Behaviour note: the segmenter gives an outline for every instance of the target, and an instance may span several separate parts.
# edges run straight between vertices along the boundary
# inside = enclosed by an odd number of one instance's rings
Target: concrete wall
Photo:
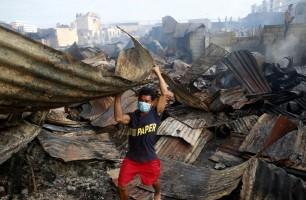
[[[192,60],[195,60],[200,57],[205,48],[205,28],[203,27],[204,28],[200,28],[196,31],[190,34],[189,41],[189,47],[191,51],[192,56]]]
[[[220,46],[221,47],[225,48],[226,50],[230,50],[231,46],[235,43],[237,42],[237,40],[234,32],[224,32],[220,33],[217,33],[211,36],[210,39],[210,43],[213,43]]]
[[[63,47],[72,45],[74,42],[78,42],[78,37],[76,29],[70,28],[56,28],[56,32],[57,44],[58,47]]]

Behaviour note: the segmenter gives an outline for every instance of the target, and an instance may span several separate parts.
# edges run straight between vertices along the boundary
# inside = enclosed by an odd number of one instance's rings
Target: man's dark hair
[[[157,98],[157,94],[156,90],[153,89],[148,87],[145,87],[141,88],[138,92],[138,97],[142,96],[143,95],[147,96],[151,96],[151,99],[154,100]]]

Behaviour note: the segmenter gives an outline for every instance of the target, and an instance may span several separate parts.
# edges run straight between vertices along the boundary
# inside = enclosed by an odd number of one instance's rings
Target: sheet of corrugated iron
[[[204,200],[212,200],[219,199],[224,196],[229,195],[238,185],[245,170],[248,165],[248,161],[242,164],[234,167],[223,170],[214,170],[209,168],[197,167],[180,162],[168,160],[162,160],[162,173],[160,180],[162,187],[162,195],[173,198],[177,199]],[[139,186],[148,190],[150,188]]]
[[[95,119],[92,120],[91,123],[93,126],[104,127],[117,124],[117,123],[114,119],[114,108],[113,103],[104,113],[100,115]],[[135,94],[136,93],[131,90],[129,90],[122,94],[122,108],[124,113],[134,112],[137,108],[137,98]]]
[[[246,134],[242,134],[233,132],[233,133],[230,134],[230,138],[228,138],[226,142],[218,147],[217,150],[209,159],[215,162],[219,162],[224,164],[228,167],[233,166],[237,166],[235,165],[240,164],[245,160],[241,159],[241,157],[242,153],[240,153],[239,148],[244,140],[245,140]]]
[[[68,55],[36,42],[10,30],[0,27],[0,93],[1,97],[0,106],[0,112],[11,112],[18,111],[35,110],[58,107],[78,102],[82,102],[103,97],[104,96],[109,96],[128,89],[138,84],[137,82],[126,80],[122,78],[103,71],[81,62],[76,61]],[[125,77],[129,73],[138,81],[144,77],[148,76],[151,71],[153,64],[151,56],[148,53],[136,40],[132,38],[136,48],[133,48],[128,55],[121,59],[120,70],[124,71]],[[124,69],[125,66],[131,67],[133,64],[133,70],[129,69]],[[134,67],[139,69],[135,75]]]
[[[281,115],[279,115],[274,125],[261,150],[259,151],[261,152],[267,149],[268,148],[281,138],[285,136],[287,134],[294,130],[297,130],[297,124],[293,122],[285,116]]]
[[[82,110],[80,114],[81,117],[85,119],[92,120],[96,119],[102,114],[105,112],[113,105],[114,99],[113,97],[104,97],[104,98],[96,100],[91,101],[87,104],[83,104],[82,106]]]
[[[306,127],[299,127],[299,130],[290,132],[277,141],[267,149],[263,153],[264,156],[268,156],[274,161],[283,161],[287,160],[291,168],[306,170],[306,136],[305,137]],[[239,150],[242,151],[254,153],[258,153],[262,149],[264,144],[269,137],[273,126],[278,118],[274,117],[264,114],[258,121],[259,121],[254,127],[250,133],[242,144]]]
[[[208,111],[208,102],[210,101],[209,98],[202,100],[189,92],[189,91],[177,83],[174,82],[168,75],[164,74],[162,74],[162,75],[166,82],[169,86],[175,95],[176,99],[180,102],[191,107]]]
[[[78,134],[77,136],[71,133],[67,133],[63,135],[56,134],[45,130],[44,130],[37,136],[44,149],[47,152],[53,157],[59,158],[65,161],[82,160],[96,159],[103,160],[118,160],[120,156],[118,151],[116,149],[115,145],[110,141],[108,137],[103,137],[103,135],[86,135],[88,134],[82,135]]]
[[[258,120],[258,116],[254,115],[249,116],[243,117],[233,121],[228,124],[234,131],[234,132],[244,134],[246,135],[249,134],[249,133]]]
[[[171,117],[169,117],[165,120],[164,120],[158,129],[157,135],[165,135],[182,138],[183,139],[187,142],[193,146],[197,143],[197,141],[202,133],[203,129],[204,128],[195,129],[191,128],[183,123],[178,121],[175,119]]]
[[[247,200],[261,200],[265,199],[274,200],[302,200],[306,199],[306,184],[303,180],[288,174],[282,169],[270,164],[268,164],[263,161],[256,159],[250,160],[249,166],[245,172],[243,176],[242,181],[243,182],[240,197],[240,199]]]
[[[204,129],[202,133],[199,137],[194,146],[190,145],[180,138],[168,137],[161,137],[158,141],[155,146],[156,151],[159,157],[161,157],[169,159],[183,162],[188,163],[193,163],[197,158],[204,147],[207,143],[212,137],[212,133],[206,129]]]
[[[175,106],[175,107],[167,109],[167,113],[172,117],[181,122],[192,128],[205,128],[214,127],[223,124],[230,122],[226,115],[220,114],[221,113],[214,114],[216,113],[203,112],[202,110],[194,109],[189,107],[183,106]]]
[[[242,154],[239,150],[240,147],[243,142],[250,131],[256,123],[258,119],[258,117],[254,115],[250,116],[247,116],[233,121],[227,124],[233,131],[234,132],[231,132],[230,136],[225,143],[218,147],[217,151],[212,155],[209,159],[215,162],[219,162],[224,164],[227,166],[234,166],[243,162],[244,160],[241,158]]]
[[[277,118],[278,117],[267,114],[263,114],[258,120],[256,124],[253,127],[249,134],[244,141],[239,149],[241,151],[245,151],[255,153],[261,149],[265,139],[271,131],[274,124],[275,124]]]
[[[16,126],[3,131],[1,131],[0,138],[0,164],[1,164],[11,157],[12,155],[13,154],[17,152],[24,147],[34,139],[35,139],[38,134],[39,134],[41,130],[41,126],[40,126],[46,117],[47,116],[47,112],[43,111],[45,112],[39,112],[34,114],[34,116],[31,121],[31,123],[26,121],[22,121]]]
[[[242,51],[238,51],[230,53],[222,62],[231,70],[237,79],[239,81],[240,81],[250,94],[255,94],[266,93],[271,92],[271,89],[261,69],[258,65],[255,58],[254,57],[249,51],[245,50],[240,50]]]
[[[182,79],[184,82],[188,83],[193,80],[194,80],[200,76],[200,75],[204,74],[207,70],[218,62],[226,56],[229,52],[227,51],[223,48],[218,46],[218,45],[211,43],[204,51],[200,58],[193,63],[192,66],[187,72]]]
[[[117,26],[120,30],[127,34],[131,39],[133,41],[134,47],[129,49],[120,51],[117,61],[116,65],[115,74],[128,80],[135,82],[139,82],[145,79],[151,72],[151,70],[154,64],[154,61],[148,50],[143,47],[135,38],[125,31],[119,27]]]
[[[67,118],[64,108],[57,108],[59,109],[54,109],[49,112],[47,118],[46,117],[46,122],[52,124],[63,126],[80,127],[87,125],[85,124],[87,123],[76,121],[74,121]]]

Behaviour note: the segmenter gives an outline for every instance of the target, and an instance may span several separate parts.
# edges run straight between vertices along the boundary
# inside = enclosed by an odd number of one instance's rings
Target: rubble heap
[[[169,100],[161,125],[158,130],[159,138],[155,146],[162,163],[161,184],[163,199],[306,199],[305,177],[306,173],[305,100],[305,71],[303,66],[293,66],[292,58],[287,58],[288,66],[281,66],[276,63],[266,63],[263,57],[258,54],[243,50],[229,52],[212,43],[204,52],[201,57],[190,65],[178,60],[168,62],[157,56],[154,57],[156,63],[162,63],[163,75],[173,95]],[[69,56],[37,44],[5,29],[0,28],[0,39],[2,34],[21,40],[20,49],[9,45],[7,41],[0,40],[0,62],[7,74],[0,77],[5,86],[1,92],[6,95],[6,99],[0,102],[1,120],[0,147],[0,194],[3,199],[15,198],[38,199],[118,199],[116,188],[119,166],[127,148],[127,128],[119,125],[113,119],[113,95],[123,91],[123,107],[125,112],[130,112],[136,109],[136,93],[141,84],[150,83],[152,87],[156,87],[153,77],[148,77],[154,61],[148,52],[131,36],[135,48],[119,53],[116,65],[100,51],[86,49],[86,53],[74,46],[74,51],[83,56],[83,62],[74,61]],[[152,188],[143,186],[137,178],[130,186],[130,198],[135,199],[152,199]],[[29,47],[47,51],[39,54],[30,53]],[[18,59],[14,63],[4,56],[6,52]],[[48,83],[37,77],[48,76]],[[6,86],[20,88],[17,90],[8,90]],[[12,65],[14,73],[7,68]],[[57,109],[47,110],[56,107],[62,107]],[[34,93],[29,92],[33,88]]]

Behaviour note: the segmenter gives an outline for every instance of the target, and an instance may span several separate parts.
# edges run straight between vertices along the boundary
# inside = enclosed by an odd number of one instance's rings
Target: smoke
[[[266,61],[271,62],[281,63],[285,60],[282,59],[285,57],[293,57],[295,62],[301,61],[300,60],[300,55],[299,42],[300,41],[298,36],[290,34],[285,38],[283,38],[278,40],[277,39],[275,43],[270,45],[266,45]]]

